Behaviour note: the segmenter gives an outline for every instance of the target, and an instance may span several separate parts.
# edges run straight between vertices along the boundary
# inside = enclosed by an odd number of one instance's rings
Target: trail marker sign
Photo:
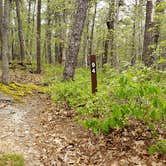
[[[97,77],[96,62],[96,56],[95,55],[91,55],[90,58],[91,71],[91,75],[92,89],[92,94],[95,94],[97,91]]]

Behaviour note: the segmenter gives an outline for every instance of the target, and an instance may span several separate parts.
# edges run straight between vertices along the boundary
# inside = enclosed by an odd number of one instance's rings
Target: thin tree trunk
[[[47,52],[46,45],[47,47],[47,42],[48,41],[44,40],[42,52],[43,57],[44,57],[46,65],[48,63]],[[45,35],[46,37],[46,34]]]
[[[108,36],[109,34],[108,38],[110,42],[109,41],[110,49],[111,65],[113,67],[115,67],[116,62],[115,47],[115,38],[114,40],[115,32],[115,19],[116,5],[115,0],[112,0],[112,4],[110,4],[110,10],[109,8],[110,12],[109,14],[110,18],[110,27],[108,29],[109,33]],[[108,25],[108,22],[107,23]]]
[[[159,18],[157,19],[155,19],[155,24],[154,33],[154,37],[155,51],[157,49],[159,41],[160,35],[160,23],[161,25]],[[162,0],[156,0],[156,16],[157,16],[162,13],[164,13],[164,9],[158,6],[164,1]]]
[[[58,59],[58,53],[59,55],[58,45],[56,41],[55,40],[54,47],[55,58],[55,62],[56,64],[58,62],[59,64]]]
[[[14,51],[14,30],[12,28],[11,32],[12,36],[12,41],[11,45],[12,49],[11,54],[12,52],[12,60],[14,61],[15,60]]]
[[[154,59],[152,55],[153,51],[153,48],[151,46],[153,43],[153,30],[152,30],[154,26],[153,23],[153,8],[154,8],[153,4],[153,0],[147,0],[146,9],[146,18],[145,25],[144,40],[143,51],[142,58],[145,65],[149,67],[153,64]]]
[[[55,49],[54,47],[55,55],[55,63],[58,62],[60,64],[62,64],[63,59],[62,61],[63,55],[63,45],[61,39],[62,41],[61,37],[62,39],[62,30],[60,30],[59,34],[58,34],[54,37],[56,38],[60,37],[61,40],[57,42],[56,39],[54,45]],[[56,25],[57,25],[61,28],[62,28],[61,23],[62,19],[61,21],[61,15],[60,17],[59,13],[55,13],[54,16],[54,20]]]
[[[51,48],[51,32],[52,34],[51,29],[51,17],[50,4],[50,0],[47,0],[47,27],[46,31],[47,37],[46,36],[47,45],[47,49],[48,63],[51,64],[52,63]]]
[[[41,37],[41,0],[38,0],[37,11],[37,42],[36,40],[37,44],[36,42],[36,48],[37,62],[37,72],[38,74],[41,73],[41,41],[40,43]]]
[[[3,9],[2,0],[0,2],[0,60],[2,60],[2,27],[3,13]]]
[[[68,38],[67,33],[67,28],[61,28],[61,38],[62,42],[60,44],[60,49],[62,53],[61,52],[62,56],[62,64],[64,59],[65,59],[66,52],[66,48],[65,44],[66,46],[67,36]],[[67,11],[65,10],[63,11],[62,20],[62,26],[67,24]]]
[[[135,40],[136,34],[135,36],[136,32],[136,23],[134,19],[133,22],[134,20],[133,25],[133,29],[132,36],[132,40],[131,47],[132,45],[131,52],[131,58],[132,56],[131,61],[131,66],[135,66],[134,65],[136,62],[136,50],[135,43],[136,45]]]
[[[89,67],[88,66],[88,41],[89,27],[89,19],[86,19],[85,30],[83,44],[83,56],[82,63],[85,68]]]
[[[20,52],[21,62],[23,65],[25,56],[24,44],[23,35],[22,22],[20,14],[20,2],[17,0],[15,1],[16,5],[16,11],[17,15],[18,27],[18,31],[20,46]]]
[[[57,40],[55,40],[54,45],[54,53],[55,57],[54,55],[55,59],[55,63],[57,63],[58,62],[59,64],[59,42],[58,44]],[[58,23],[58,17],[59,17],[58,13],[55,12],[54,15],[54,24],[57,25]],[[54,37],[56,39],[58,37],[57,33]]]
[[[35,33],[34,35],[35,27],[35,14],[36,4],[36,0],[34,0],[34,3],[32,17],[32,27],[31,31],[30,44],[31,47],[28,49],[30,49],[29,53],[30,51],[30,55],[32,55],[33,47],[32,48],[34,39]]]
[[[29,34],[31,27],[31,12],[32,0],[29,0],[28,5],[28,14],[27,18],[28,22],[27,29],[26,44],[26,46],[29,50],[30,46],[30,44],[29,41],[30,43],[29,37],[31,34],[30,32]]]
[[[9,4],[9,0],[5,0],[4,3],[3,21],[2,30],[2,41],[3,45],[2,48],[3,46],[2,51],[2,83],[5,84],[9,84],[9,71],[8,56],[8,32],[9,16],[9,12],[10,8]]]
[[[121,0],[117,0],[115,4],[116,5],[115,8],[115,16],[114,27],[114,31],[115,31],[113,35],[115,36],[113,36],[114,42],[114,51],[113,58],[112,60],[116,63],[112,64],[114,68],[115,68],[118,73],[120,72],[120,57],[119,48],[118,35],[117,31],[118,29],[119,15],[120,7],[122,2]]]
[[[137,5],[137,0],[135,0],[134,11],[133,23],[133,27],[132,31],[133,29],[132,35],[132,39],[131,48],[132,46],[131,51],[131,66],[134,66],[136,62],[137,58],[136,45],[136,25],[137,11],[138,5],[137,7],[138,3]]]
[[[97,10],[97,2],[95,2],[94,11],[92,22],[91,33],[90,37],[90,41],[89,45],[90,43],[89,51],[89,55],[92,55],[93,51],[93,43],[94,33],[95,21]]]
[[[59,22],[60,32],[59,34],[60,40],[58,44],[58,55],[57,53],[58,57],[57,55],[58,59],[57,59],[59,64],[62,64],[63,58],[63,49],[64,45],[63,41],[64,43],[63,33],[65,33],[62,27],[62,20],[64,19],[60,18],[63,16],[58,15]]]
[[[67,52],[65,66],[63,76],[64,76],[64,80],[74,80],[75,69],[77,62],[77,56],[78,56],[81,39],[82,34],[85,20],[86,19],[86,15],[88,7],[88,0],[77,0],[76,5],[77,3],[77,8],[75,16],[74,21],[72,32],[70,37],[70,41],[68,50]]]
[[[140,18],[139,27],[139,53],[138,60],[141,61],[142,61],[142,57],[143,47],[143,35],[144,37],[143,28],[144,28],[143,25],[143,16],[144,14],[142,6],[143,6],[143,0],[139,0],[139,6],[138,4],[139,9],[139,13],[138,14]]]
[[[59,44],[59,49],[58,50],[59,52],[58,56],[58,60],[59,64],[62,64],[63,58],[63,45],[61,41]]]
[[[115,57],[115,52],[114,48],[115,50],[114,38],[115,22],[115,7],[116,3],[115,5],[115,0],[113,0],[109,2],[109,8],[107,22],[106,21],[108,31],[107,33],[106,40],[104,42],[104,54],[102,58],[102,66],[108,62],[108,54],[110,54],[111,60],[111,66],[114,67],[115,65],[116,58]]]

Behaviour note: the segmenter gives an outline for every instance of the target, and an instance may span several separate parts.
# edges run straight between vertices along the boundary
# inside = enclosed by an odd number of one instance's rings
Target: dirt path
[[[146,166],[164,166],[166,162],[165,156],[151,155],[148,154],[147,149],[151,140],[153,139],[148,129],[140,123],[136,123],[130,127],[119,130],[112,130],[108,136],[99,135],[95,135],[90,131],[80,126],[74,119],[74,111],[70,110],[65,104],[54,104],[48,99],[46,95],[36,93],[23,99],[23,103],[11,103],[9,99],[7,104],[3,105],[4,101],[0,96],[0,154],[7,153],[12,153],[23,154],[25,161],[25,166],[71,166],[69,165],[78,166],[131,166],[135,165]]]
[[[9,154],[14,153],[19,154],[23,154],[25,161],[25,166],[40,166],[44,165],[40,162],[40,153],[37,149],[37,147],[35,141],[36,136],[41,132],[41,128],[39,122],[39,114],[41,110],[42,109],[43,109],[39,99],[35,96],[26,97],[23,101],[24,102],[19,104],[13,103],[12,104],[9,100],[5,105],[2,105],[6,99],[6,97],[3,97],[1,93],[1,99],[0,118],[0,154],[6,153]]]
[[[112,130],[108,136],[101,135],[97,135],[93,134],[93,132],[82,127],[74,119],[74,111],[70,110],[67,106],[59,104],[47,103],[47,111],[41,115],[41,123],[45,131],[37,138],[37,143],[39,146],[41,154],[41,159],[45,166],[110,166],[164,166],[166,163],[165,156],[153,155],[149,155],[147,151],[148,147],[153,139],[150,132],[147,127],[138,122],[134,124],[127,128],[116,130]]]

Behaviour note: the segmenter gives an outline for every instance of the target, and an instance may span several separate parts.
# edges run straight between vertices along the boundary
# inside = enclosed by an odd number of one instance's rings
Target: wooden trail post
[[[92,94],[95,94],[97,91],[97,77],[96,62],[96,56],[95,55],[91,55],[90,58],[91,71],[91,75],[92,89]]]

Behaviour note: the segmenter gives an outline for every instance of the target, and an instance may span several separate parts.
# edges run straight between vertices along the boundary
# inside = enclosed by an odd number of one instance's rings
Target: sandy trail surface
[[[14,103],[12,99],[1,93],[0,96],[0,150],[0,154],[11,154],[15,153],[18,154],[22,154],[24,157],[26,166],[40,166],[44,165],[40,162],[40,153],[37,148],[35,141],[37,135],[42,132],[41,129],[39,121],[39,114],[41,109],[43,109],[41,104],[37,97],[35,96],[27,97],[23,99],[22,103]]]

